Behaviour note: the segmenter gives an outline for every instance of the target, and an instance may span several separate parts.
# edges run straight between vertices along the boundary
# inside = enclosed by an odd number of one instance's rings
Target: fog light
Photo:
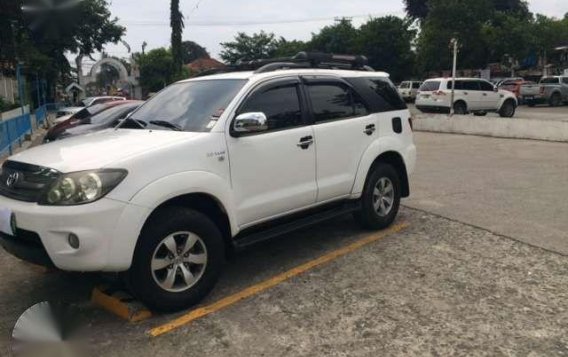
[[[78,236],[72,233],[70,233],[68,237],[68,242],[71,247],[75,249],[78,249],[80,245],[79,239]]]

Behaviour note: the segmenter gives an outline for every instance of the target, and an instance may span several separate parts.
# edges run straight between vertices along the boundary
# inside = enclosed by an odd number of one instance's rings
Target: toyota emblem
[[[21,174],[17,172],[13,172],[7,177],[6,182],[6,186],[10,188],[14,186],[14,185],[19,179],[20,175]]]

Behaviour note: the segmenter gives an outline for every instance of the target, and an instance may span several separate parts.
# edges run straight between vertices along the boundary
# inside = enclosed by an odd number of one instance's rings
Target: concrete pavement
[[[568,255],[568,144],[523,140],[501,139],[470,136],[424,133],[416,133],[415,138],[419,155],[416,171],[412,180],[412,197],[404,203],[411,207],[420,209],[488,229],[496,233],[512,237],[531,244]]]

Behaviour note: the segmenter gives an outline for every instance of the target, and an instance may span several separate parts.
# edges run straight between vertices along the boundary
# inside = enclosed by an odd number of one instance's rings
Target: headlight
[[[100,170],[84,171],[65,174],[57,180],[43,196],[38,203],[41,205],[78,205],[93,202],[103,197],[118,185],[127,176],[127,171],[120,169],[104,169]]]

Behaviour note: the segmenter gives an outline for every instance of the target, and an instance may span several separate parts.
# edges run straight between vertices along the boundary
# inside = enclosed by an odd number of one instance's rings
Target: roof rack
[[[313,52],[301,52],[292,57],[288,57],[247,61],[239,61],[236,65],[231,65],[221,69],[215,69],[202,72],[196,76],[201,76],[238,71],[253,71],[258,74],[270,72],[278,70],[289,69],[313,68],[326,69],[358,70],[367,71],[375,71],[372,67],[368,66],[368,61],[366,57],[361,55],[342,55]]]

